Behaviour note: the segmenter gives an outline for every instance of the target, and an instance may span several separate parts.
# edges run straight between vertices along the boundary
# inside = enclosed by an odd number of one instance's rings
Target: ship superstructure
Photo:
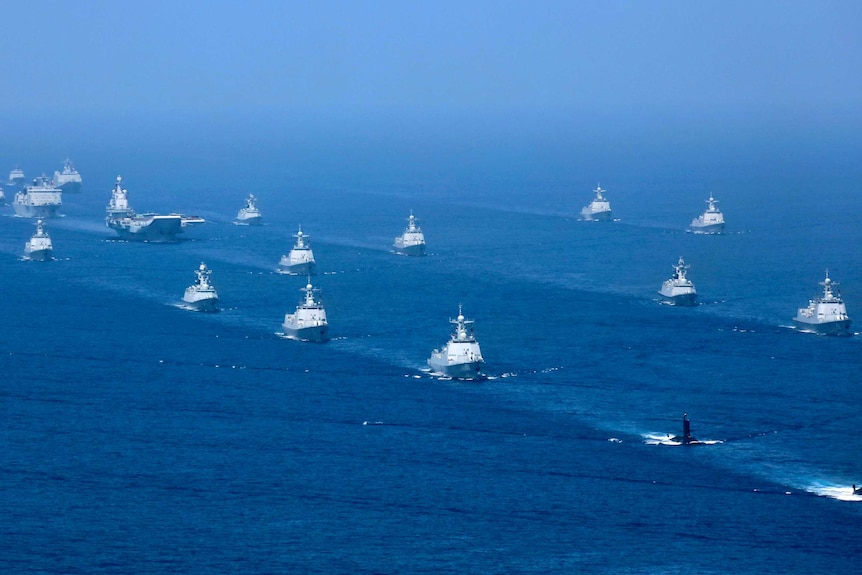
[[[421,229],[416,223],[416,219],[411,211],[408,220],[408,225],[404,232],[399,236],[395,238],[393,247],[395,252],[403,255],[414,256],[420,256],[425,255],[426,245],[424,234]]]
[[[53,248],[52,241],[49,235],[45,232],[42,220],[41,219],[36,222],[36,233],[26,242],[24,253],[25,257],[31,260],[38,261],[47,261],[53,259]]]
[[[846,310],[846,306],[838,290],[839,284],[831,280],[827,269],[825,280],[819,283],[823,288],[823,295],[810,300],[807,307],[798,309],[797,315],[793,318],[794,324],[800,329],[828,335],[849,335],[851,320]]]
[[[239,210],[236,218],[235,223],[239,225],[262,225],[262,215],[260,211],[256,206],[256,197],[251,193],[246,200],[245,206]]]
[[[591,203],[584,207],[581,211],[581,217],[586,220],[603,221],[608,221],[612,219],[612,210],[609,202],[603,195],[607,190],[602,189],[598,184],[594,191],[595,196]]]
[[[320,291],[313,287],[309,278],[307,285],[302,290],[305,295],[293,314],[286,314],[282,327],[286,337],[301,341],[324,342],[329,340],[328,329],[328,323],[325,309],[319,299],[315,297],[315,292]]]
[[[21,217],[38,218],[49,218],[59,216],[59,211],[62,204],[62,191],[53,184],[45,175],[33,180],[33,184],[26,186],[23,191],[16,192],[13,205],[16,215]]]
[[[723,214],[716,206],[718,202],[711,194],[707,201],[707,207],[706,211],[691,222],[690,229],[692,232],[702,234],[721,234],[724,232],[725,222]]]
[[[75,168],[73,163],[67,158],[64,162],[63,171],[55,171],[54,176],[54,184],[64,192],[69,193],[73,193],[80,192],[82,184],[82,178]]]
[[[674,272],[671,278],[663,282],[662,286],[659,292],[665,303],[681,306],[692,306],[696,304],[697,293],[694,285],[686,276],[688,270],[690,266],[686,264],[681,256],[678,262],[674,267]]]
[[[300,226],[298,232],[293,236],[296,240],[295,245],[288,254],[281,257],[279,264],[279,271],[294,275],[314,275],[316,264],[313,252],[308,241],[310,236],[304,234]]]
[[[205,263],[201,263],[199,267],[195,272],[196,276],[195,283],[185,289],[183,300],[187,306],[197,311],[213,312],[218,311],[219,300],[217,292],[210,280],[211,270],[208,269]]]
[[[455,326],[454,332],[446,345],[439,349],[434,349],[427,363],[433,372],[459,379],[477,379],[482,377],[481,370],[484,363],[479,344],[475,339],[473,327],[474,320],[465,319],[459,304],[459,313],[456,319],[450,319],[450,323]]]

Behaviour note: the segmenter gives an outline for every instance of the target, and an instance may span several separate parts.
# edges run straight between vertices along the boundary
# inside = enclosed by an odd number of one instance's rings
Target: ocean
[[[44,264],[20,259],[34,223],[0,210],[0,396],[2,451],[0,458],[0,570],[4,573],[745,573],[858,573],[862,500],[850,487],[862,483],[861,337],[831,338],[796,332],[790,319],[820,288],[826,269],[839,286],[857,330],[862,320],[862,202],[857,171],[785,159],[761,174],[748,148],[727,165],[685,160],[678,170],[667,157],[612,173],[572,170],[528,154],[448,156],[449,166],[405,169],[398,158],[420,165],[426,147],[418,146],[364,169],[367,152],[358,142],[339,173],[337,158],[265,151],[232,162],[223,150],[177,154],[186,142],[138,153],[96,147],[74,158],[85,180],[82,194],[64,196],[64,217],[46,222],[58,259]],[[313,279],[328,313],[332,340],[322,345],[285,340],[278,334],[283,317],[297,306],[306,279],[274,272],[299,225],[310,237],[320,272]],[[207,219],[174,245],[121,242],[103,225],[104,209],[118,173],[137,211],[184,211]],[[431,375],[424,362],[447,338],[459,305],[472,320],[486,361],[486,381],[456,381]],[[180,299],[202,260],[210,269],[224,309],[216,315],[182,310]],[[701,305],[680,309],[659,303],[657,291],[681,255],[689,265]],[[425,233],[429,254],[421,259],[398,256],[389,251],[412,209]],[[725,236],[697,236],[684,231],[713,193],[728,222]],[[599,181],[614,209],[616,221],[604,223],[577,220]],[[260,227],[234,226],[231,221],[248,193],[255,193],[266,223]],[[704,445],[681,447],[655,441],[680,432],[684,411]]]

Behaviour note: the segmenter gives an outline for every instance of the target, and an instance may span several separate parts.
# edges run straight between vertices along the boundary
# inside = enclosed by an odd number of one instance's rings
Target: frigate
[[[841,297],[838,288],[839,284],[831,280],[827,269],[825,280],[819,283],[823,288],[823,295],[810,300],[808,306],[804,308],[799,308],[797,314],[793,319],[794,324],[800,329],[828,335],[837,335],[841,336],[850,335],[850,329],[851,320],[847,313],[845,304]]]
[[[691,222],[690,229],[692,232],[702,234],[720,234],[724,233],[725,223],[722,212],[716,206],[717,200],[711,195],[707,201],[708,206],[705,212],[697,217]]]
[[[244,207],[239,210],[236,218],[235,223],[239,225],[262,225],[262,214],[256,206],[256,197],[251,193],[246,200]]]
[[[303,233],[300,226],[299,231],[294,236],[296,239],[295,245],[288,254],[281,257],[278,267],[281,272],[293,275],[314,275],[316,264],[312,250],[308,241],[309,236]]]
[[[67,158],[64,162],[63,171],[55,171],[54,176],[54,184],[65,193],[75,193],[81,191],[82,179],[79,173],[75,168],[73,163]]]
[[[307,285],[302,290],[305,295],[293,314],[286,314],[282,326],[285,336],[291,339],[302,341],[321,342],[328,342],[328,323],[325,309],[319,299],[315,298],[316,289],[312,285],[309,278]]]
[[[23,191],[16,192],[13,204],[16,216],[32,218],[46,218],[57,217],[62,203],[62,191],[53,184],[45,175],[33,180],[33,184],[26,186]]]
[[[212,284],[210,280],[211,270],[208,269],[205,263],[201,263],[199,267],[195,272],[196,276],[195,283],[186,289],[183,298],[183,302],[189,307],[197,311],[213,312],[218,311],[219,300],[217,292]]]
[[[678,263],[674,266],[674,273],[672,277],[664,282],[659,292],[665,302],[672,305],[685,306],[691,306],[695,305],[697,296],[695,287],[691,281],[687,279],[686,274],[690,266],[686,265],[682,257],[680,257]]]
[[[408,225],[404,232],[399,236],[395,238],[393,248],[396,253],[409,256],[420,256],[425,255],[426,245],[424,235],[420,227],[416,223],[416,219],[411,211],[408,220]]]
[[[455,329],[447,344],[440,349],[434,349],[427,362],[432,372],[460,379],[478,379],[482,377],[481,370],[484,362],[479,345],[474,336],[473,327],[474,321],[465,319],[459,304],[459,314],[456,319],[450,319],[450,323],[454,325]]]
[[[41,219],[36,222],[36,232],[25,245],[25,257],[31,260],[38,261],[47,261],[53,259],[53,247],[51,238],[44,229],[42,220]]]
[[[607,191],[602,189],[599,184],[594,191],[595,196],[591,203],[584,207],[581,211],[581,216],[584,220],[607,221],[612,219],[612,212],[609,201],[604,197],[603,193]]]

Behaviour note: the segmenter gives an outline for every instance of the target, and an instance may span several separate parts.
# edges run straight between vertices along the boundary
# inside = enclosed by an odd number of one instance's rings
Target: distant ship
[[[82,179],[80,175],[70,160],[66,158],[62,172],[55,170],[54,177],[54,184],[65,193],[76,193],[81,191]]]
[[[810,300],[808,307],[798,309],[797,315],[793,319],[794,323],[799,329],[808,330],[823,334],[843,336],[850,335],[849,329],[851,321],[847,313],[845,304],[841,297],[833,292],[833,288],[837,288],[839,284],[834,282],[829,278],[827,269],[825,281],[819,283],[823,288],[823,296]]]
[[[296,275],[314,275],[316,264],[312,250],[307,241],[309,236],[303,234],[300,226],[298,233],[294,235],[296,242],[292,250],[287,255],[283,255],[279,263],[279,270],[285,273]]]
[[[26,182],[26,178],[24,173],[21,169],[17,167],[10,171],[9,177],[8,181],[6,185],[13,189],[17,189],[23,187]]]
[[[305,292],[304,300],[299,303],[294,314],[286,314],[282,327],[286,337],[301,341],[324,342],[328,341],[328,324],[325,310],[319,300],[313,296],[316,290],[309,281],[304,289],[300,290]]]
[[[38,261],[47,261],[53,259],[53,250],[52,241],[48,234],[44,231],[42,219],[37,220],[35,233],[25,245],[25,257],[31,260]]]
[[[704,234],[722,234],[724,231],[725,223],[723,215],[715,205],[718,201],[714,199],[711,194],[707,202],[708,205],[707,210],[702,214],[693,220],[690,226],[690,230],[695,233]]]
[[[177,235],[183,233],[186,227],[192,224],[205,222],[196,216],[184,216],[176,213],[165,215],[151,213],[141,214],[136,214],[129,204],[127,196],[127,190],[121,187],[121,177],[118,175],[111,199],[106,209],[106,226],[116,231],[119,237],[129,240],[155,242],[172,242],[177,241]]]
[[[219,301],[217,293],[214,287],[210,282],[211,271],[206,267],[205,263],[201,263],[199,267],[196,271],[196,280],[194,284],[185,289],[183,300],[187,305],[197,311],[212,312],[218,311],[218,307]]]
[[[594,190],[595,196],[591,203],[584,207],[581,211],[581,217],[586,220],[603,221],[607,221],[612,219],[612,212],[609,201],[603,195],[604,190],[599,186]]]
[[[23,217],[36,218],[49,218],[58,216],[62,201],[62,191],[44,176],[34,179],[33,184],[25,187],[24,190],[16,193],[13,204],[16,215]]]
[[[674,273],[672,277],[664,282],[659,293],[663,298],[665,302],[672,305],[685,306],[691,306],[695,305],[697,296],[695,287],[691,281],[686,278],[686,274],[690,266],[686,265],[682,257],[680,257],[678,262],[674,267]]]
[[[473,334],[473,320],[468,320],[463,316],[461,306],[459,306],[459,316],[455,319],[450,319],[450,323],[455,325],[455,330],[447,344],[440,349],[435,349],[427,362],[433,372],[459,379],[476,379],[482,377],[481,370],[484,362],[479,345]]]
[[[408,224],[406,229],[401,235],[395,238],[394,245],[394,251],[399,254],[411,256],[420,256],[425,255],[426,245],[424,235],[419,226],[416,225],[416,220],[411,210],[408,220]]]
[[[256,206],[256,200],[253,194],[250,194],[246,200],[246,205],[238,211],[235,223],[239,225],[262,225],[262,215]]]

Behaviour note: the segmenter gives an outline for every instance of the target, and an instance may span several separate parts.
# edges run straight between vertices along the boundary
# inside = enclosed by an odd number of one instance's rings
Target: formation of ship
[[[314,297],[317,290],[313,287],[309,278],[307,285],[301,290],[306,294],[293,313],[286,314],[282,326],[285,337],[301,341],[324,342],[329,340],[327,316],[325,310],[319,299]]]
[[[697,293],[694,284],[688,279],[686,274],[690,266],[686,265],[681,256],[674,267],[674,272],[671,278],[667,280],[663,283],[659,292],[665,302],[671,305],[688,306],[692,306],[696,304]]]
[[[235,222],[239,225],[261,225],[263,221],[262,215],[260,211],[256,206],[256,197],[251,193],[246,200],[245,206],[239,210]]]
[[[203,223],[204,219],[194,216],[186,216],[176,213],[164,215],[153,213],[136,214],[129,203],[127,190],[122,187],[122,176],[118,176],[108,205],[106,209],[106,226],[115,231],[120,238],[133,241],[160,242],[173,242],[177,240],[177,236],[185,231],[186,226],[199,223]]]
[[[189,307],[197,311],[214,312],[219,310],[219,300],[217,292],[210,280],[211,272],[203,261],[195,272],[195,283],[186,288],[183,298],[183,302]]]
[[[281,272],[294,275],[304,275],[309,276],[314,274],[316,264],[313,252],[308,242],[309,237],[303,233],[300,225],[298,233],[293,235],[297,240],[289,253],[281,257],[278,267]]]
[[[393,246],[394,251],[399,254],[410,256],[421,256],[425,255],[426,245],[424,234],[420,228],[416,223],[416,219],[411,210],[408,219],[408,224],[406,229],[400,236],[396,237]]]
[[[35,261],[47,261],[53,259],[53,245],[50,236],[45,232],[42,220],[37,220],[36,231],[32,237],[26,242],[24,252],[25,258]]]
[[[484,362],[479,345],[475,338],[473,329],[474,321],[465,319],[459,304],[459,313],[456,319],[450,319],[450,323],[454,325],[455,329],[446,345],[439,349],[434,349],[430,357],[427,361],[428,365],[434,373],[461,379],[477,379],[481,377],[481,370]]]

